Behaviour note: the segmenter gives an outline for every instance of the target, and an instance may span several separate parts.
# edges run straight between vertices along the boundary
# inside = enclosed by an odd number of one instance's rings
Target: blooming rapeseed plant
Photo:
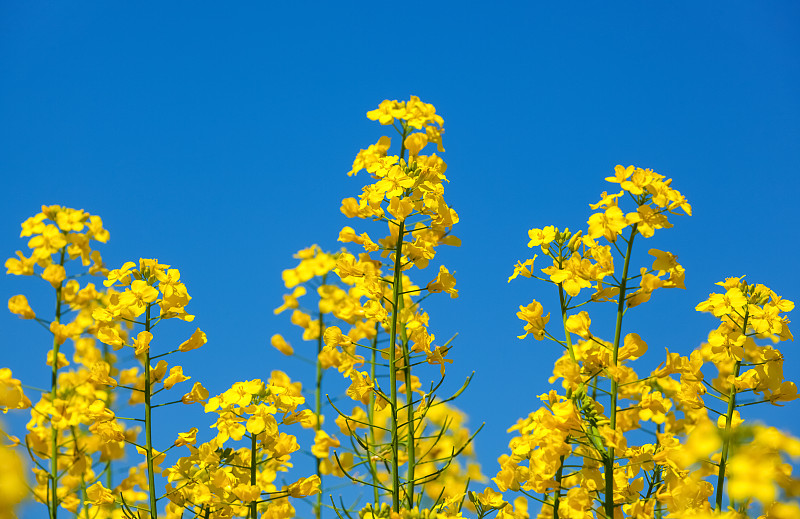
[[[518,262],[509,281],[520,276],[550,283],[559,293],[562,339],[550,326],[550,315],[536,299],[516,314],[524,323],[524,334],[558,343],[565,352],[555,363],[551,384],[560,381],[563,394],[554,389],[540,397],[545,404],[508,430],[516,434],[499,460],[501,469],[493,480],[499,490],[519,492],[541,503],[540,517],[566,518],[636,516],[694,517],[723,512],[726,504],[733,515],[745,516],[751,511],[788,513],[778,499],[800,496],[800,482],[791,476],[791,466],[784,463],[784,453],[793,456],[796,439],[768,447],[757,440],[762,429],[745,427],[738,409],[752,404],[785,402],[797,398],[796,384],[783,378],[783,356],[770,344],[757,343],[766,338],[773,344],[792,337],[784,314],[795,306],[765,287],[733,277],[720,284],[727,292],[712,295],[696,309],[719,317],[723,323],[709,334],[708,342],[686,357],[667,351],[666,362],[648,376],[637,375],[631,364],[648,352],[646,340],[635,332],[622,333],[626,311],[648,301],[655,289],[684,287],[685,270],[672,253],[651,248],[652,263],[637,270],[632,266],[634,243],[672,225],[669,218],[680,213],[691,215],[691,206],[670,180],[648,169],[618,166],[607,181],[623,189],[616,194],[603,193],[587,223],[589,228],[576,232],[551,226],[529,230],[529,248],[537,247],[553,262],[536,273],[533,258]],[[592,331],[592,320],[585,304],[610,303],[617,307],[613,340],[604,340]],[[705,379],[704,364],[711,362],[720,375],[710,382]],[[633,444],[644,436],[635,431],[648,431],[655,441]],[[743,467],[754,465],[756,457],[762,461],[757,476]],[[736,397],[748,393],[761,397],[744,403]],[[625,211],[620,202],[631,200],[635,207]],[[728,500],[723,499],[728,468]],[[724,404],[722,411],[715,408],[714,401]]]
[[[612,185],[591,208],[586,227],[577,231],[549,226],[529,230],[527,244],[538,252],[516,264],[508,280],[533,279],[550,285],[558,297],[558,308],[549,309],[535,299],[519,307],[523,338],[557,343],[562,350],[548,382],[554,386],[538,398],[537,408],[508,429],[513,435],[491,486],[477,492],[469,486],[485,481],[476,459],[467,415],[451,404],[469,384],[472,376],[450,397],[438,396],[447,372],[453,369],[454,338],[441,342],[421,302],[437,293],[458,298],[456,272],[436,262],[439,245],[460,246],[453,229],[460,219],[445,197],[447,163],[432,150],[443,153],[443,120],[433,106],[413,96],[407,101],[385,100],[366,117],[396,131],[394,155],[390,135],[359,151],[347,176],[368,179],[358,196],[343,199],[340,212],[362,224],[342,227],[337,239],[348,247],[330,253],[315,244],[296,253],[297,265],[281,273],[287,292],[274,312],[287,315],[311,347],[315,372],[313,392],[277,368],[257,379],[238,381],[214,397],[185,367],[166,359],[203,347],[209,339],[199,327],[185,333],[183,342],[167,347],[160,327],[163,320],[194,321],[187,308],[191,298],[178,269],[144,257],[109,271],[94,246],[110,239],[101,219],[82,210],[47,205],[21,225],[30,252],[19,251],[4,263],[9,274],[41,278],[54,295],[55,313],[47,316],[22,293],[9,297],[9,312],[44,327],[51,346],[35,353],[48,368],[51,384],[37,396],[7,367],[0,367],[0,411],[31,413],[24,439],[2,433],[0,445],[0,518],[14,517],[13,508],[27,495],[45,506],[51,519],[64,511],[79,518],[283,518],[295,516],[295,501],[311,499],[316,519],[327,506],[339,517],[410,519],[461,517],[466,509],[481,518],[529,519],[529,500],[541,503],[537,517],[558,519],[609,518],[800,517],[800,480],[793,475],[792,461],[800,457],[800,440],[771,427],[750,423],[749,405],[783,405],[798,398],[795,382],[785,379],[780,342],[793,340],[787,315],[795,306],[769,288],[741,277],[728,278],[695,309],[719,320],[704,343],[685,356],[667,350],[662,363],[648,374],[636,373],[637,362],[648,354],[648,332],[629,330],[625,316],[661,289],[685,287],[685,270],[674,253],[650,247],[646,264],[636,265],[635,245],[669,228],[677,215],[692,215],[692,206],[667,178],[647,168],[617,166],[606,180]],[[201,406],[207,423],[185,423],[171,445],[159,450],[154,444],[158,407],[181,404]],[[366,503],[335,503],[333,477],[370,490]],[[276,333],[268,341],[279,353],[305,358],[305,350]],[[613,306],[612,336],[603,338],[596,305]],[[302,451],[314,460],[313,473],[295,474],[293,454]],[[29,453],[34,481],[26,487],[19,450]],[[179,387],[186,393],[157,403],[160,394]],[[102,286],[82,282],[84,274],[104,277]],[[125,351],[135,365],[125,368],[116,355]],[[378,230],[355,230],[367,220]],[[140,462],[125,461],[136,450]],[[204,441],[204,428],[214,433]]]

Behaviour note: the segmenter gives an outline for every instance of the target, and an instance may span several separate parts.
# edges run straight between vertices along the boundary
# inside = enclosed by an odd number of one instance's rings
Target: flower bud
[[[576,252],[579,247],[580,247],[581,243],[582,234],[582,230],[579,231],[572,235],[568,243],[568,247],[572,252]]]

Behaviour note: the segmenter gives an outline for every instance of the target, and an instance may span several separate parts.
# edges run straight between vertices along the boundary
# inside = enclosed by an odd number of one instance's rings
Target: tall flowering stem
[[[727,410],[725,416],[725,423],[723,437],[723,445],[719,463],[717,484],[715,500],[716,510],[722,510],[723,502],[723,491],[727,464],[732,441],[731,437],[732,430],[733,414],[736,407],[736,388],[732,385],[729,389]],[[734,379],[740,375],[741,360],[737,359],[734,366],[733,375]],[[746,322],[746,316],[744,321]]]
[[[622,323],[626,308],[626,298],[627,284],[629,280],[628,274],[633,248],[633,244],[637,231],[638,224],[634,223],[631,227],[630,235],[627,240],[627,248],[624,258],[624,263],[620,281],[614,338],[611,367],[618,367],[620,343],[622,337]],[[606,517],[614,517],[614,476],[615,448],[612,444],[608,449],[608,453],[605,462],[605,500],[604,505]],[[609,409],[611,430],[617,431],[617,418],[618,382],[616,377],[611,376],[610,402]]]
[[[600,202],[591,205],[592,209],[602,209],[588,219],[588,229],[576,232],[551,226],[529,230],[529,248],[538,247],[553,263],[541,270],[543,277],[534,270],[535,257],[518,262],[509,281],[519,276],[547,282],[557,286],[564,339],[558,339],[546,329],[550,316],[538,300],[520,308],[518,315],[525,323],[523,338],[530,334],[537,340],[550,339],[566,349],[556,363],[551,381],[561,379],[565,393],[561,396],[554,390],[540,397],[547,405],[511,427],[520,433],[511,443],[514,449],[512,455],[501,458],[501,471],[494,480],[500,491],[523,489],[545,494],[540,500],[554,519],[577,516],[593,511],[610,518],[635,495],[633,487],[622,491],[618,481],[621,471],[635,475],[650,464],[631,464],[631,458],[655,451],[654,445],[628,448],[624,433],[636,427],[636,417],[652,418],[658,425],[664,418],[640,407],[634,389],[649,386],[648,378],[640,379],[625,362],[641,357],[648,347],[636,333],[622,334],[622,322],[627,310],[646,301],[656,288],[683,287],[683,269],[671,254],[651,248],[650,254],[657,257],[651,268],[642,267],[638,276],[629,275],[635,236],[651,237],[657,229],[672,227],[666,216],[680,208],[689,215],[692,210],[681,194],[670,187],[670,181],[650,170],[617,166],[614,176],[605,179],[623,188],[619,193],[603,193]],[[603,341],[590,331],[591,320],[588,311],[574,312],[588,303],[614,302],[617,309],[613,342]],[[506,504],[488,489],[485,495],[476,497],[483,507],[505,508]],[[625,214],[620,207],[621,197],[627,193],[636,204],[635,211]],[[649,491],[638,507],[653,508],[655,503]],[[618,275],[614,270],[615,250],[624,265]],[[637,277],[641,284],[633,292],[628,283]],[[654,466],[645,477],[654,482],[657,470]],[[629,408],[619,405],[623,399],[635,400]],[[579,299],[585,289],[593,289],[593,294]],[[618,239],[626,242],[626,249],[620,250]],[[658,400],[645,405],[657,407],[662,403]],[[581,467],[571,473],[564,468]],[[597,401],[607,395],[607,404]],[[630,227],[627,239],[622,235]]]
[[[782,314],[795,306],[762,285],[751,285],[736,277],[718,283],[726,293],[712,295],[695,309],[720,317],[721,325],[710,333],[707,342],[686,357],[667,351],[665,362],[645,377],[639,377],[630,364],[648,351],[647,343],[636,333],[623,334],[623,318],[628,310],[648,301],[655,289],[684,287],[685,272],[674,254],[654,248],[647,253],[655,258],[650,267],[640,266],[638,275],[632,275],[634,240],[651,238],[657,230],[673,227],[668,216],[679,211],[691,215],[691,207],[666,178],[648,169],[617,166],[614,175],[605,179],[623,189],[618,193],[603,193],[586,231],[571,232],[551,226],[529,230],[529,247],[539,247],[554,263],[536,272],[533,258],[518,262],[509,281],[517,277],[534,278],[557,286],[565,339],[557,339],[547,328],[550,316],[535,299],[516,314],[525,322],[524,335],[556,342],[567,350],[556,362],[550,382],[561,380],[564,396],[553,390],[540,397],[546,404],[510,429],[519,433],[511,442],[512,454],[500,458],[501,470],[493,480],[500,491],[518,490],[543,503],[542,513],[557,519],[591,516],[616,517],[709,516],[723,507],[727,487],[729,508],[736,503],[743,513],[757,501],[764,510],[785,510],[777,501],[779,487],[788,497],[793,484],[776,469],[788,453],[800,451],[800,446],[778,432],[757,427],[737,429],[742,421],[738,409],[752,404],[785,402],[797,398],[796,384],[783,379],[781,354],[772,346],[758,344],[755,339],[770,339],[773,344],[792,337]],[[592,332],[589,311],[573,312],[586,304],[615,303],[614,341],[603,341]],[[502,519],[519,515],[518,503],[511,507],[500,494],[487,487],[483,495],[473,495],[478,511],[497,510]],[[655,442],[629,446],[630,432],[641,430],[652,422]],[[704,403],[703,397],[709,391],[726,406],[722,413]],[[710,361],[720,375],[710,382],[705,379],[704,363]],[[620,207],[621,197],[633,199],[636,210],[625,214]],[[746,392],[760,393],[763,399],[739,403],[738,396]],[[613,261],[619,256],[624,262],[620,273],[616,273]],[[709,409],[719,417],[715,424],[708,416]],[[593,292],[582,300],[577,299],[587,288]],[[741,442],[750,435],[754,439],[749,445]]]
[[[52,321],[38,317],[23,294],[12,296],[8,302],[8,310],[22,318],[34,320],[48,329],[53,336],[51,350],[47,353],[46,362],[50,367],[50,389],[42,392],[41,399],[33,406],[26,441],[37,475],[37,486],[32,490],[37,499],[47,505],[49,518],[56,519],[60,507],[73,512],[85,504],[84,494],[87,480],[94,477],[92,471],[75,472],[82,462],[91,465],[94,457],[99,455],[100,443],[95,442],[86,447],[87,423],[91,423],[89,404],[103,391],[89,379],[87,368],[99,353],[90,337],[94,326],[90,316],[92,307],[103,297],[91,283],[82,288],[76,278],[85,274],[102,274],[106,272],[99,252],[92,249],[92,241],[106,242],[110,235],[103,227],[101,219],[84,211],[53,205],[41,207],[41,212],[23,222],[20,237],[28,237],[29,257],[19,251],[4,263],[8,274],[39,277],[50,284],[55,293],[55,307]],[[31,407],[31,401],[20,391],[6,389],[1,392],[15,397],[4,397],[0,405],[4,412],[9,408],[21,409]],[[64,344],[69,339],[75,344],[76,369],[64,370],[70,363],[64,353]],[[84,271],[75,272],[72,260],[80,260]],[[105,454],[107,462],[114,457],[110,448]],[[48,459],[49,465],[46,469],[38,459]],[[1,385],[8,385],[12,380],[8,369],[8,378]],[[75,316],[71,322],[67,319],[70,312]]]
[[[472,438],[444,453],[436,445],[450,440],[447,429],[455,425],[444,418],[437,433],[425,429],[440,419],[442,411],[432,411],[451,399],[437,400],[435,392],[444,377],[450,346],[434,346],[434,335],[427,332],[428,316],[420,308],[418,295],[445,292],[456,298],[455,278],[444,266],[440,266],[438,275],[423,287],[415,286],[408,273],[414,268],[423,270],[435,256],[438,244],[459,245],[460,241],[449,233],[459,216],[444,201],[445,162],[436,155],[425,156],[420,153],[430,143],[436,144],[441,152],[442,120],[433,107],[412,96],[409,101],[383,101],[378,109],[368,112],[368,118],[393,126],[401,140],[398,155],[390,155],[391,138],[385,137],[357,154],[350,176],[365,168],[375,182],[365,186],[359,199],[349,198],[343,201],[341,210],[347,216],[386,222],[389,235],[376,241],[366,233],[357,234],[351,227],[342,228],[339,241],[361,245],[365,251],[357,256],[344,251],[338,258],[335,271],[345,283],[351,283],[367,300],[360,304],[364,316],[378,323],[388,337],[388,344],[383,353],[388,360],[388,388],[377,383],[375,345],[358,344],[350,332],[345,336],[338,327],[328,327],[325,332],[326,346],[345,347],[352,344],[373,350],[370,372],[350,372],[352,383],[347,395],[369,406],[364,423],[368,434],[357,442],[365,447],[364,457],[373,479],[375,507],[382,492],[391,496],[390,510],[396,513],[416,507],[422,495],[439,492],[431,497],[437,505],[456,498],[456,484],[446,487],[433,482],[456,470],[455,455],[465,450]],[[424,363],[439,366],[439,381],[431,383],[430,393],[423,392],[418,366]],[[378,251],[388,260],[391,277],[383,278],[376,269],[380,264],[370,256]],[[386,486],[379,480],[377,470],[382,459],[389,473]],[[389,438],[382,442],[383,430]]]
[[[152,405],[151,401],[152,393],[152,387],[150,363],[149,347],[144,353],[144,388],[145,420],[146,452],[147,472],[149,488],[150,514],[153,519],[157,519],[157,502],[155,488],[154,453],[152,439],[152,431],[153,427],[152,418]],[[152,326],[151,317],[151,304],[147,303],[146,307],[145,324],[145,331],[149,334]]]
[[[352,465],[353,452],[331,455],[331,449],[341,446],[339,438],[323,428],[325,415],[323,401],[326,391],[323,381],[327,370],[337,370],[348,378],[354,369],[364,363],[364,358],[356,354],[354,343],[338,347],[326,345],[324,331],[335,323],[338,327],[353,326],[347,336],[352,340],[364,339],[376,340],[376,322],[366,318],[360,311],[359,296],[351,284],[343,283],[329,275],[336,265],[336,259],[341,252],[324,252],[317,244],[297,252],[294,257],[301,260],[296,267],[284,270],[282,276],[287,289],[291,289],[291,293],[283,294],[284,303],[273,311],[276,315],[292,309],[291,322],[301,328],[303,340],[315,342],[314,359],[304,358],[302,352],[296,355],[314,366],[315,382],[311,409],[307,410],[309,417],[301,421],[304,427],[312,428],[315,433],[315,442],[311,452],[315,459],[316,474],[321,482],[326,475],[343,476],[338,466],[339,462],[347,469]],[[295,355],[295,350],[280,333],[271,337],[271,345],[286,355]],[[314,505],[314,514],[321,517],[323,492],[319,492]],[[336,422],[345,434],[349,434],[349,422],[343,415]],[[317,293],[318,299],[309,301],[313,293]]]
[[[51,448],[49,482],[50,494],[48,502],[49,510],[51,519],[56,519],[59,505],[59,500],[57,491],[58,487],[58,465],[59,441],[61,434],[59,428],[53,423],[51,434]],[[53,341],[53,353],[50,400],[54,405],[58,395],[58,388],[59,350],[61,343],[58,334],[54,334]],[[55,287],[56,297],[55,313],[54,322],[57,326],[61,324],[61,316],[63,304],[62,298],[63,280],[62,278]],[[63,271],[66,249],[66,244],[60,248],[58,265]]]
[[[392,489],[392,508],[397,513],[400,508],[400,464],[399,460],[400,442],[398,431],[397,367],[397,348],[395,347],[397,338],[398,314],[402,291],[401,282],[402,247],[405,228],[404,230],[404,221],[398,224],[398,236],[394,256],[394,274],[392,284],[392,310],[390,321],[389,363],[390,381],[390,398],[389,403],[392,413],[391,421]]]
[[[110,271],[104,284],[108,287],[119,286],[124,290],[105,307],[94,311],[93,317],[101,324],[97,334],[101,341],[116,348],[130,346],[142,364],[142,373],[130,389],[134,392],[134,400],[139,400],[135,393],[141,393],[141,401],[144,405],[145,443],[144,447],[146,478],[148,482],[148,514],[153,519],[158,517],[158,498],[155,485],[156,466],[163,458],[163,454],[153,447],[153,411],[156,407],[180,403],[181,400],[155,405],[152,400],[156,393],[170,389],[177,384],[192,378],[183,374],[183,368],[178,365],[172,366],[167,374],[168,364],[162,357],[181,352],[187,352],[200,347],[207,342],[205,334],[198,328],[190,338],[174,349],[155,355],[151,353],[152,332],[159,323],[167,319],[174,318],[189,322],[195,318],[186,312],[186,306],[191,298],[185,286],[180,280],[180,272],[153,259],[142,259],[137,263],[127,262],[121,268]],[[130,344],[114,325],[121,322],[140,325],[145,327]],[[119,385],[117,381],[108,375],[108,367],[103,367],[99,381],[112,386]],[[154,369],[150,363],[156,358],[160,359]],[[163,386],[154,391],[157,383]],[[144,315],[144,322],[136,320]]]
[[[714,500],[716,510],[721,511],[725,505],[724,488],[726,480],[730,507],[735,501],[746,507],[750,501],[755,500],[765,503],[775,500],[776,494],[771,488],[773,478],[778,486],[786,488],[789,479],[778,477],[774,467],[782,466],[780,447],[787,453],[800,450],[792,447],[793,441],[778,434],[756,427],[749,431],[741,425],[742,420],[738,408],[763,403],[780,404],[797,398],[796,383],[783,379],[783,356],[774,345],[779,342],[792,339],[787,317],[780,315],[794,309],[794,302],[783,299],[765,285],[748,283],[741,277],[735,277],[716,284],[724,288],[725,293],[712,293],[707,300],[697,305],[698,311],[711,313],[720,319],[720,325],[709,333],[708,340],[699,354],[714,364],[720,376],[707,385],[726,405],[722,412],[715,411],[719,416],[716,426],[721,430],[721,450],[717,467],[717,482]],[[739,402],[739,395],[760,394],[761,398],[754,401]],[[741,444],[750,432],[753,441],[746,445]],[[765,447],[764,439],[771,434],[771,447]],[[759,344],[756,339],[769,339],[769,344]],[[759,458],[758,471],[752,468]]]

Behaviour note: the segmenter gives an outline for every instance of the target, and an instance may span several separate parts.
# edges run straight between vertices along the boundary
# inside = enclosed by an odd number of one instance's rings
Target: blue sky
[[[217,393],[239,380],[264,377],[274,368],[308,382],[313,374],[301,362],[286,359],[266,345],[272,333],[284,333],[299,351],[302,346],[286,317],[271,314],[282,298],[281,270],[295,265],[291,254],[313,243],[335,250],[340,227],[354,224],[338,212],[341,198],[358,195],[364,180],[345,176],[358,150],[376,141],[385,129],[364,117],[383,100],[419,96],[444,117],[449,202],[462,217],[455,231],[464,244],[440,256],[456,274],[461,297],[426,301],[434,334],[443,338],[459,332],[450,383],[454,388],[474,369],[477,377],[459,403],[474,425],[488,422],[476,445],[486,473],[492,477],[509,438],[505,429],[537,407],[558,352],[554,345],[515,338],[523,327],[514,313],[534,297],[556,311],[552,289],[529,281],[506,282],[516,260],[529,257],[526,230],[547,225],[582,228],[616,164],[644,166],[669,177],[694,206],[694,216],[673,218],[674,229],[658,233],[646,246],[673,251],[687,270],[687,291],[657,291],[652,302],[635,309],[626,325],[650,343],[649,363],[658,364],[664,348],[687,353],[704,340],[715,319],[692,310],[726,277],[745,274],[791,300],[799,299],[796,201],[800,160],[800,8],[795,2],[733,2],[639,2],[559,4],[507,3],[491,7],[475,3],[332,4],[172,2],[118,3],[5,2],[0,8],[0,169],[3,181],[0,208],[0,250],[6,258],[26,245],[18,236],[20,223],[46,203],[82,208],[103,218],[112,240],[101,249],[109,267],[150,256],[179,268],[193,299],[190,308],[210,342],[184,363],[185,371]],[[2,364],[33,385],[46,385],[47,335],[36,326],[0,312]],[[43,281],[2,277],[2,298],[25,292],[39,310],[51,306]],[[754,416],[800,435],[796,402],[784,408],[747,409]],[[783,345],[788,376],[800,372],[800,357],[791,343]],[[190,334],[195,326],[174,326],[176,337]],[[181,419],[205,422],[197,408]]]

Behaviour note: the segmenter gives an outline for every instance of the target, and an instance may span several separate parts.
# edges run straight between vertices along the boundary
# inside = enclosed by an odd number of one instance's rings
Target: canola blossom
[[[402,519],[466,517],[510,519],[657,518],[799,518],[800,483],[790,464],[800,456],[800,440],[769,426],[752,422],[751,405],[783,407],[797,399],[797,385],[785,376],[780,343],[793,340],[788,314],[795,306],[772,289],[743,276],[726,278],[696,309],[716,320],[704,343],[687,354],[651,351],[647,329],[632,330],[626,316],[669,288],[686,289],[686,271],[677,254],[642,244],[692,214],[692,206],[667,177],[638,166],[615,166],[583,229],[533,228],[520,240],[536,251],[510,268],[509,282],[536,283],[531,298],[519,305],[520,341],[555,344],[559,352],[547,390],[533,402],[519,401],[521,419],[510,425],[508,446],[484,445],[499,457],[496,467],[479,466],[474,448],[482,426],[470,428],[468,414],[453,403],[470,386],[471,373],[454,393],[443,392],[445,375],[461,377],[473,370],[458,363],[456,338],[437,337],[439,322],[422,307],[428,296],[452,300],[460,295],[455,271],[439,261],[439,246],[458,247],[459,213],[448,203],[443,119],[433,106],[412,95],[408,101],[386,100],[366,115],[390,132],[358,152],[346,177],[361,183],[339,208],[350,224],[319,242],[341,244],[333,250],[314,244],[294,254],[295,265],[280,274],[287,293],[273,296],[274,310],[297,327],[294,335],[269,334],[261,339],[283,355],[304,358],[314,370],[313,387],[303,389],[297,374],[272,368],[257,379],[237,381],[215,396],[188,369],[194,349],[218,347],[204,331],[209,317],[190,314],[191,296],[179,269],[146,257],[109,270],[95,247],[111,238],[99,216],[53,204],[21,223],[29,251],[18,251],[5,262],[7,274],[40,278],[56,303],[44,305],[22,293],[10,296],[7,309],[23,321],[35,321],[53,336],[48,348],[34,351],[52,383],[37,392],[13,375],[14,366],[0,367],[0,411],[30,415],[26,430],[0,433],[0,518],[13,517],[20,501],[33,500],[52,518],[284,518],[297,516],[300,503],[315,516]],[[154,432],[165,426],[152,411],[160,406],[185,406],[196,414],[168,445],[157,445]],[[159,325],[167,319],[181,325],[182,338],[171,343]],[[360,500],[352,504],[333,498],[342,486],[357,488]],[[640,367],[645,357],[661,363],[647,374]],[[541,288],[557,296],[558,304],[547,308]]]

